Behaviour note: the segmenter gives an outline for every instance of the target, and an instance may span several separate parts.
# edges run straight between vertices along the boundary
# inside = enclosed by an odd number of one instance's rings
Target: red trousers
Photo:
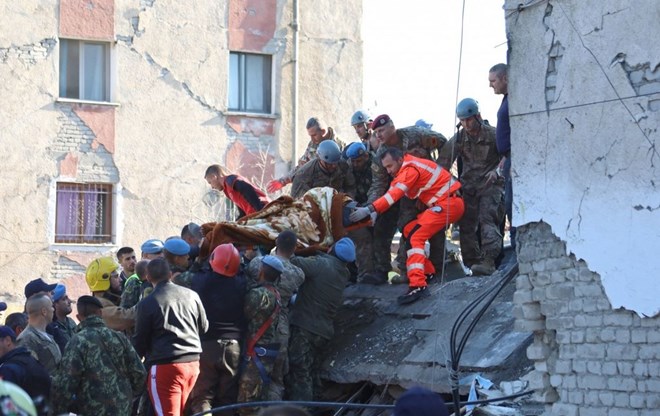
[[[158,416],[179,416],[183,414],[184,408],[189,395],[194,386],[199,374],[199,361],[176,363],[154,365],[151,367],[147,386],[151,401],[153,405],[154,413]]]
[[[423,287],[427,285],[426,280],[426,274],[435,274],[435,268],[427,257],[424,250],[425,242],[437,233],[444,229],[450,224],[460,220],[464,212],[464,204],[462,198],[453,196],[443,201],[439,207],[429,208],[418,214],[416,218],[404,226],[403,234],[408,240],[411,246],[407,253],[406,267],[410,287]]]

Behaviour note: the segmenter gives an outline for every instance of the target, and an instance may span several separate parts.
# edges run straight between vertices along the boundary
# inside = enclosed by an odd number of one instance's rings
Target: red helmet
[[[238,273],[240,264],[240,255],[237,249],[231,244],[221,244],[214,249],[210,257],[210,264],[213,271],[224,276],[231,277],[235,276]]]

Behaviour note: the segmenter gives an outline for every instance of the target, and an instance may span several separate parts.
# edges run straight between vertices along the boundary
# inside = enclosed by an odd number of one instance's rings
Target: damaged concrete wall
[[[656,1],[605,1],[590,3],[563,0],[538,2],[517,12],[518,1],[507,1],[507,28],[510,44],[510,109],[514,174],[515,211],[514,222],[519,225],[544,219],[567,245],[568,250],[587,261],[590,268],[600,274],[605,291],[614,308],[623,307],[651,317],[660,311],[660,287],[650,271],[660,268],[660,257],[656,254],[660,239],[660,177],[658,170],[660,155],[657,146],[660,111],[660,47],[658,43],[660,7]],[[631,31],[632,27],[645,29]]]
[[[4,281],[0,297],[20,303],[24,284],[37,276],[60,279],[77,288],[74,297],[87,291],[81,274],[90,260],[100,254],[111,254],[122,245],[137,247],[147,238],[178,235],[182,225],[190,221],[204,222],[221,218],[225,201],[210,194],[202,175],[209,164],[221,163],[261,185],[271,179],[275,171],[287,171],[293,154],[292,2],[283,0],[237,0],[199,3],[194,6],[170,0],[64,0],[58,1],[28,0],[0,5],[0,67],[2,103],[0,109],[5,178],[0,189],[4,209],[0,215],[0,268]],[[334,118],[351,133],[347,120],[361,102],[361,3],[355,0],[343,3],[340,14],[333,2],[300,1],[301,37],[297,149],[303,150],[308,140],[303,124],[310,115],[319,115],[335,126]],[[56,184],[63,181],[81,183],[96,182],[113,184],[113,243],[97,245],[54,244]],[[105,103],[61,99],[59,92],[61,39],[109,42],[111,98]],[[228,112],[229,50],[273,55],[272,108],[270,115]],[[324,29],[316,29],[319,16],[323,16]],[[354,16],[347,20],[344,11]]]

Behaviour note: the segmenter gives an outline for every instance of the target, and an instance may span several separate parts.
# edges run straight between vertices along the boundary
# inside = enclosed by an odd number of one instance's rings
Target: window
[[[106,42],[91,42],[75,40],[61,39],[60,48],[60,87],[59,96],[65,98],[105,102],[110,101],[110,44]]]
[[[229,85],[229,111],[235,111],[261,113],[271,113],[271,78],[272,60],[270,55],[251,54],[235,52],[230,52]]]
[[[112,243],[112,184],[103,184],[57,183],[56,202],[56,224],[55,243],[74,243],[93,244]]]

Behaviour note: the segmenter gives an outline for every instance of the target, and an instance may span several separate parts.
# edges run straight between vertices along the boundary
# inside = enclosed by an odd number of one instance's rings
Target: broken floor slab
[[[441,393],[449,393],[451,388],[447,363],[450,357],[449,340],[452,326],[463,309],[485,291],[490,289],[507,273],[513,273],[516,263],[513,253],[509,253],[497,273],[487,277],[464,277],[458,263],[447,266],[444,282],[431,284],[429,288],[430,295],[410,305],[398,306],[395,299],[405,291],[405,285],[389,285],[375,286],[358,284],[347,287],[343,306],[339,312],[335,326],[336,334],[329,347],[330,352],[323,366],[323,377],[337,383],[352,383],[368,381],[377,385],[400,385],[406,388],[415,385],[421,385]],[[461,377],[478,372],[496,383],[505,380],[514,380],[527,372],[531,366],[525,352],[532,339],[532,333],[515,331],[512,300],[515,284],[512,280],[482,316],[468,340],[460,361]],[[461,394],[467,394],[470,385],[461,386]]]

